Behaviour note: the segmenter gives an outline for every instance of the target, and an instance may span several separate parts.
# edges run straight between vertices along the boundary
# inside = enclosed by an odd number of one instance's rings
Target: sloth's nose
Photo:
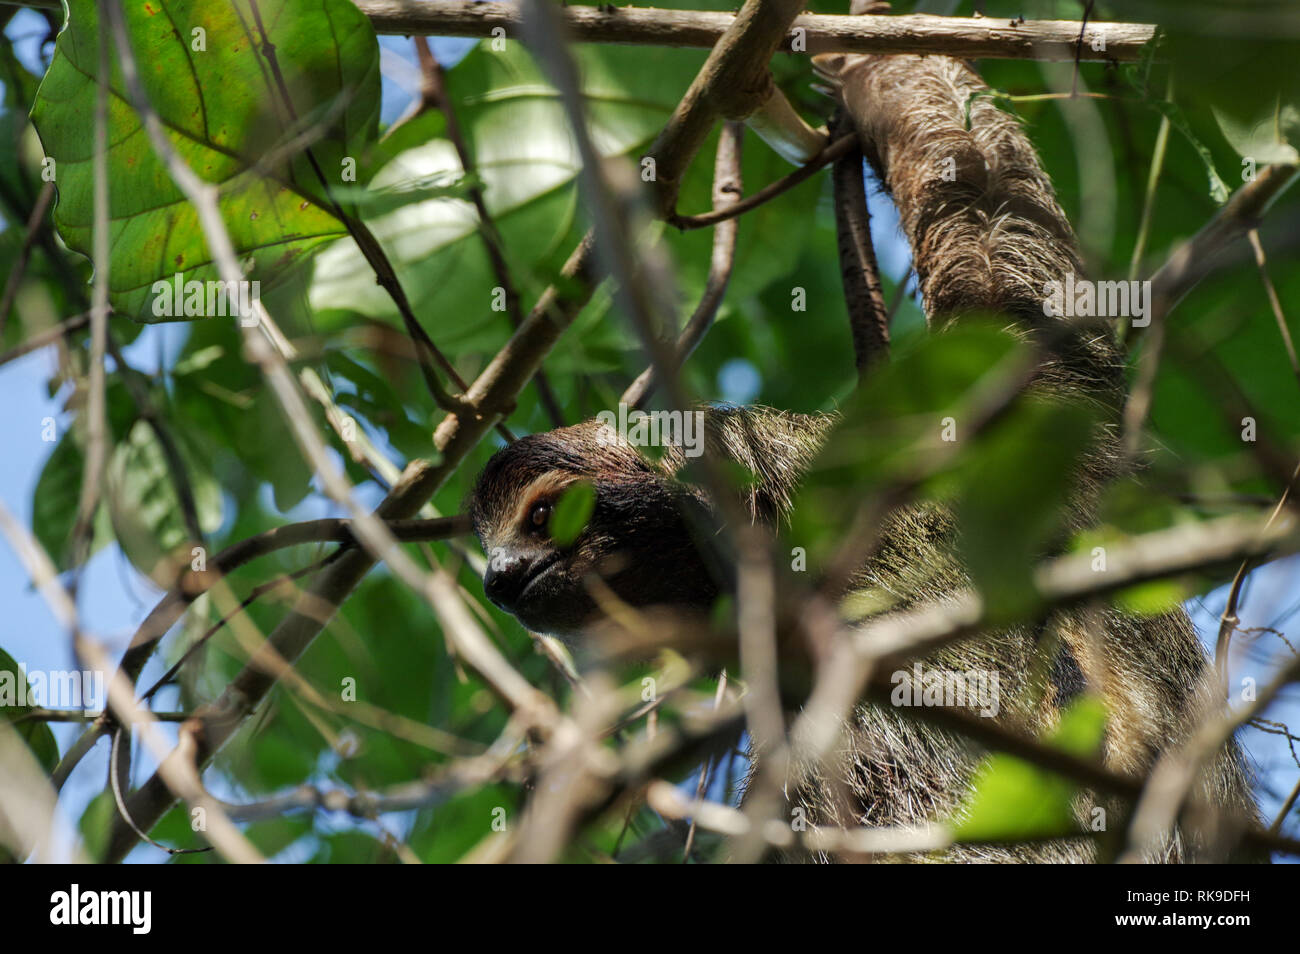
[[[534,561],[518,555],[498,555],[490,560],[484,576],[484,590],[489,599],[500,608],[508,612],[512,612],[528,580]]]

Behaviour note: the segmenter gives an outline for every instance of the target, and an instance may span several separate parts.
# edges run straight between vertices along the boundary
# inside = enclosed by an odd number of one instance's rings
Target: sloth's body
[[[829,56],[814,58],[819,72],[838,87],[867,159],[898,206],[928,318],[936,330],[971,311],[1001,315],[1048,354],[1034,386],[1052,399],[1088,402],[1105,421],[1082,465],[1075,495],[1062,505],[1073,528],[1088,525],[1099,488],[1121,470],[1112,427],[1123,401],[1123,362],[1107,327],[1079,327],[1044,314],[1044,286],[1084,272],[1070,226],[1027,139],[1013,118],[997,109],[974,70],[945,56]],[[711,503],[700,489],[673,480],[684,459],[675,448],[654,464],[631,449],[603,442],[597,421],[519,440],[492,459],[480,479],[471,506],[476,532],[494,562],[484,583],[489,596],[532,629],[576,638],[601,616],[587,579],[598,578],[624,603],[706,613],[719,591],[719,575],[691,529],[709,525]],[[1117,771],[1143,772],[1160,752],[1182,739],[1215,704],[1204,653],[1184,612],[1140,619],[1107,609],[1058,611],[1042,627],[1009,629],[958,642],[924,661],[946,671],[997,673],[1000,723],[1036,735],[1055,724],[1064,708],[1086,689],[1100,694],[1109,708],[1103,760]],[[904,824],[949,816],[967,796],[972,771],[982,756],[969,743],[877,704],[858,707],[833,779],[817,778],[786,796],[819,823],[848,827]],[[710,412],[709,452],[737,461],[760,479],[748,500],[751,519],[777,521],[832,422],[829,418],[752,409]],[[891,611],[950,599],[971,585],[956,553],[954,520],[941,506],[897,510],[881,529],[880,544],[853,583],[891,598]],[[1239,817],[1253,817],[1254,809],[1240,752],[1230,746],[1204,776],[1198,801]],[[545,537],[549,510],[565,486],[577,479],[590,480],[598,491],[592,521],[571,547],[560,551]],[[1086,838],[1014,847],[956,849],[950,856],[966,860],[1087,861],[1095,848]],[[1201,846],[1172,838],[1155,860],[1186,860]],[[1092,824],[1094,806],[1085,794],[1079,801],[1080,821]],[[1122,822],[1111,805],[1109,828]],[[1197,830],[1213,841],[1212,825]],[[837,796],[847,786],[850,804]]]
[[[632,448],[602,441],[600,421],[593,421],[521,439],[493,456],[480,478],[470,504],[475,530],[492,561],[484,585],[491,599],[533,629],[580,645],[583,634],[603,620],[592,587],[607,586],[620,601],[636,608],[668,607],[681,614],[706,615],[729,581],[720,577],[699,534],[718,518],[703,490],[675,479],[685,459],[675,446],[654,462]],[[1131,617],[1114,610],[1057,612],[1043,627],[1008,629],[959,643],[922,661],[930,671],[997,673],[998,723],[1037,735],[1055,725],[1063,708],[1088,689],[1101,694],[1109,710],[1103,760],[1119,772],[1143,772],[1160,752],[1183,738],[1213,703],[1208,664],[1188,617],[1181,610],[1152,618]],[[970,776],[985,753],[953,734],[934,729],[884,705],[860,704],[834,764],[852,797],[846,805],[814,772],[811,783],[787,796],[816,824],[846,827],[915,824],[950,817],[968,795]],[[749,515],[760,522],[781,518],[798,480],[834,421],[829,416],[799,415],[762,408],[716,408],[705,411],[708,452],[739,462],[762,479],[746,497]],[[881,544],[856,576],[853,586],[886,593],[894,602],[892,612],[950,598],[971,585],[955,553],[955,526],[945,508],[929,506],[899,510],[883,528]],[[1248,778],[1235,747],[1221,757],[1198,793],[1203,802],[1245,817],[1254,816]],[[568,548],[556,547],[547,536],[545,522],[564,489],[580,479],[596,488],[596,506],[586,529]],[[993,861],[1085,861],[1094,857],[1093,845],[1083,838],[1014,847],[960,848],[949,857]],[[1115,808],[1084,797],[1077,804],[1081,822],[1095,823],[1094,807]],[[1157,860],[1183,861],[1187,845],[1175,838]]]

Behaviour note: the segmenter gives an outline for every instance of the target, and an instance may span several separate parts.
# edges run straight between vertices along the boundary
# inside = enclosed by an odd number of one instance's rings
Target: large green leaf
[[[159,114],[171,144],[201,178],[221,186],[221,211],[249,280],[272,281],[291,263],[346,230],[328,208],[322,183],[301,149],[284,147],[306,128],[320,137],[309,146],[330,186],[341,185],[345,157],[358,157],[376,135],[379,91],[377,42],[368,21],[348,0],[125,0],[124,8],[132,45],[148,99]],[[186,202],[155,153],[126,92],[119,68],[110,77],[109,150],[112,303],[116,309],[143,321],[153,321],[151,285],[183,273],[187,281],[217,277],[194,209]],[[105,30],[93,0],[69,0],[69,14],[32,113],[47,155],[56,160],[59,201],[54,219],[67,244],[86,255],[90,253],[93,218],[93,137],[100,39]],[[259,20],[273,46],[279,77],[265,54]],[[281,95],[281,76],[292,104]],[[254,168],[271,157],[268,169]]]
[[[585,481],[579,481],[567,488],[558,501],[549,523],[549,531],[555,543],[561,547],[570,545],[585,528],[590,519],[595,507],[596,493],[592,483]]]
[[[517,284],[531,285],[530,272],[543,261],[572,247],[567,242],[577,211],[574,186],[580,162],[560,97],[547,83],[521,43],[511,40],[499,52],[482,43],[448,76],[448,84],[483,186],[486,204],[503,235]],[[473,209],[464,201],[435,197],[377,216],[362,214],[389,251],[404,286],[419,313],[433,316],[432,332],[441,345],[480,347],[509,326],[492,311],[492,289],[497,283],[483,250]],[[584,102],[592,138],[603,155],[626,153],[650,141],[671,114],[700,58],[693,51],[641,48],[610,50],[582,46],[573,51],[582,69]],[[397,312],[353,242],[341,242],[318,257],[310,299],[316,309],[347,309],[374,317],[392,318]],[[462,169],[454,148],[448,139],[434,138],[401,152],[374,175],[372,186],[390,189]],[[668,79],[646,84],[647,75]]]

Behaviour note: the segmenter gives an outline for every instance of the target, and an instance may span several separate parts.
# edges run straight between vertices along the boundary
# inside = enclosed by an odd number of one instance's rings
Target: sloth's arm
[[[1052,338],[1052,346],[1063,358],[1074,383],[1116,401],[1121,386],[1120,361],[1108,328],[1091,325],[1062,329],[1061,319],[1044,316],[1047,283],[1083,277],[1084,270],[1073,232],[1032,145],[1015,118],[995,106],[981,77],[963,61],[941,56],[824,54],[813,58],[817,72],[835,87],[859,137],[864,154],[897,205],[902,227],[910,245],[927,316],[936,328],[964,314],[979,312],[1006,316],[1027,329],[1068,331]]]

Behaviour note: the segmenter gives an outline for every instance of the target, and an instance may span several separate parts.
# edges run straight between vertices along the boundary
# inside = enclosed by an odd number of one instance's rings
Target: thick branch
[[[1060,20],[1017,21],[1001,18],[973,18],[920,15],[864,16],[803,14],[780,36],[778,49],[789,53],[797,30],[803,30],[805,53],[829,52],[946,54],[963,58],[1017,58],[1066,61],[1083,60],[1135,62],[1155,33],[1152,24],[1087,23],[1083,45],[1079,46],[1080,22]],[[727,12],[669,10],[633,7],[568,7],[562,10],[571,36],[580,42],[713,48],[737,17]],[[508,36],[517,34],[520,10],[513,4],[467,2],[463,0],[354,0],[380,34],[415,34],[476,37],[491,36],[493,28],[504,28]]]
[[[802,0],[748,0],[719,38],[667,124],[647,153],[655,158],[658,211],[665,216],[674,208],[681,178],[718,119],[743,119],[766,103],[774,87],[767,65],[802,7]]]

